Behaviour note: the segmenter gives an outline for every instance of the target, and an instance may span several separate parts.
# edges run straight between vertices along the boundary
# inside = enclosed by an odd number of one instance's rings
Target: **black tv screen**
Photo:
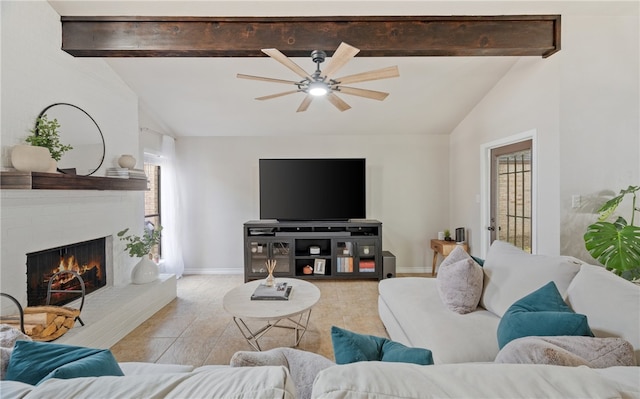
[[[365,185],[365,158],[337,158],[333,159],[259,159],[260,219],[295,220],[342,220],[366,218]]]

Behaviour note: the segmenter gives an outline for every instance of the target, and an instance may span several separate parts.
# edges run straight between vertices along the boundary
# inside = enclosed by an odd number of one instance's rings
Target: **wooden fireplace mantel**
[[[34,189],[57,190],[119,190],[142,191],[147,190],[147,179],[126,179],[106,177],[90,176],[82,176],[52,173],[27,172],[11,171],[0,172],[0,189]]]

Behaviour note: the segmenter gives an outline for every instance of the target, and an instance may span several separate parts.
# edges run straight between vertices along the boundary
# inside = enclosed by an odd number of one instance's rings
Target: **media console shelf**
[[[382,239],[381,222],[374,220],[359,220],[328,222],[290,222],[267,220],[249,221],[244,224],[245,262],[245,282],[267,277],[265,262],[269,259],[276,259],[275,277],[292,277],[306,279],[382,279]],[[313,272],[309,274],[307,266],[313,267]]]

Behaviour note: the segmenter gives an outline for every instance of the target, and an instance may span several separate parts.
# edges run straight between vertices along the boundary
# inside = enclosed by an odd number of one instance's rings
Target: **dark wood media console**
[[[328,222],[309,221],[292,222],[267,220],[248,221],[244,224],[245,282],[265,278],[267,274],[265,262],[269,259],[276,259],[275,277],[292,277],[306,279],[382,279],[382,223],[376,220],[359,220]],[[307,266],[313,268],[312,273]]]

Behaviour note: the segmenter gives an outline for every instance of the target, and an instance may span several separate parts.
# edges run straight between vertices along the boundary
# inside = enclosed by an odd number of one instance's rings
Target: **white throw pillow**
[[[495,240],[489,250],[483,266],[484,276],[484,289],[480,305],[501,318],[508,308],[517,300],[529,294],[550,282],[554,281],[560,294],[564,296],[570,283],[580,269],[581,262],[572,257],[560,256],[532,255],[506,242]]]
[[[608,271],[604,267],[587,264],[583,264],[579,272],[571,283],[567,291],[567,302],[575,312],[585,314],[588,319],[589,325],[596,337],[620,337],[630,342],[635,349],[637,359],[640,363],[640,287]]]
[[[483,274],[482,267],[473,260],[461,246],[457,246],[442,263],[438,271],[437,280],[437,286],[441,300],[447,308],[460,314],[465,314],[474,311],[477,307],[482,293],[483,283]]]

